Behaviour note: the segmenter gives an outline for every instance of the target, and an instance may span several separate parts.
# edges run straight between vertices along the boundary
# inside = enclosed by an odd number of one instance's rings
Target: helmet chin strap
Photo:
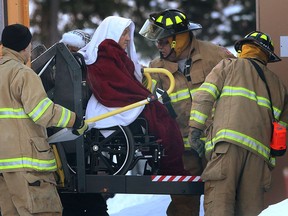
[[[160,51],[160,55],[161,59],[166,59],[164,60],[168,59],[173,52],[176,45],[176,35],[173,35],[173,39],[170,46],[171,48],[171,49],[169,53],[165,58],[161,52]]]

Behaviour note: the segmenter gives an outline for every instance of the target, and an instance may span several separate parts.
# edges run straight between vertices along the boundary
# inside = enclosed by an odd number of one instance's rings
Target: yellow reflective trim
[[[20,119],[29,118],[29,117],[25,112],[23,108],[19,108],[15,109],[11,108],[0,108],[0,119],[5,119],[3,118],[7,119],[11,118],[12,119]]]
[[[268,39],[267,35],[263,34],[259,37],[267,41]]]
[[[251,36],[256,37],[258,34],[259,33],[255,32],[250,35]]]
[[[196,110],[191,110],[190,115],[190,121],[194,121],[193,120],[199,123],[204,125],[206,121],[208,118],[208,116],[203,113],[200,112]]]
[[[48,98],[44,98],[44,99],[40,101],[34,109],[28,114],[33,121],[35,122],[40,118],[41,118],[43,114],[48,108],[52,103],[52,101]]]
[[[156,22],[161,23],[162,23],[163,17],[162,15],[160,16],[156,19]]]
[[[168,26],[173,25],[173,20],[172,22],[171,18],[166,18],[166,22],[165,25]]]
[[[256,95],[256,93],[246,88],[240,87],[224,86],[220,97],[224,97],[230,96],[228,97],[233,97],[237,96],[244,97],[251,100],[256,102],[259,106],[262,106],[267,108],[271,110],[271,104],[270,100],[264,97]],[[281,114],[281,110],[274,106],[273,107],[274,115],[277,120],[278,120]]]
[[[215,146],[215,145],[218,141],[229,140],[235,141],[235,142],[247,147],[257,152],[270,162],[273,166],[275,165],[275,161],[270,157],[270,149],[262,143],[259,141],[251,137],[239,132],[233,130],[227,129],[223,129],[219,131],[218,131],[214,138],[211,140],[205,143],[205,149],[207,152],[213,150]]]
[[[220,93],[218,90],[217,86],[214,84],[205,82],[196,90],[199,91],[205,91],[211,94],[212,95],[214,99],[217,99]]]
[[[62,111],[60,119],[58,122],[57,127],[66,127],[71,117],[71,113],[70,110],[66,109],[67,108],[62,107]]]
[[[41,160],[33,158],[25,157],[20,157],[20,158],[0,159],[0,170],[17,169],[26,168],[30,168],[35,170],[44,171],[53,171],[57,169],[56,159],[46,160]]]
[[[182,19],[178,16],[175,17],[176,23],[177,24],[182,23]]]
[[[172,103],[176,103],[176,102],[190,98],[190,93],[188,88],[184,89],[183,89],[173,93],[169,95]]]
[[[195,88],[195,89],[190,90],[190,93],[193,99],[193,96],[198,89],[199,88]]]
[[[279,123],[283,126],[287,128],[288,126],[288,124],[282,121],[279,121]]]

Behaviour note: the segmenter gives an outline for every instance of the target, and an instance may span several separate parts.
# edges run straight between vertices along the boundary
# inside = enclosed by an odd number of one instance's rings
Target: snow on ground
[[[166,210],[171,200],[169,195],[145,195],[123,194],[116,194],[114,198],[107,200],[108,210],[109,216],[125,216],[129,215],[140,216],[166,216]],[[202,205],[201,204],[200,212],[199,216],[204,216]],[[202,204],[203,199],[201,199]]]
[[[166,216],[166,209],[169,204],[171,199],[169,195],[145,195],[123,194],[116,194],[114,198],[107,199],[108,208],[108,212],[110,216],[125,216],[129,215],[140,216]],[[270,205],[267,209],[263,210],[259,216],[288,216],[288,199],[273,205]],[[203,205],[203,197],[202,195],[201,200],[200,212],[199,216],[204,216]]]
[[[271,205],[260,213],[259,216],[287,216],[288,214],[288,199],[286,199],[276,204],[272,205]]]

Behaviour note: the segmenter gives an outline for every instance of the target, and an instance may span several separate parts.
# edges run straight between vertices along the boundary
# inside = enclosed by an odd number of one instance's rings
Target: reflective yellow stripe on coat
[[[14,109],[12,108],[0,108],[0,119],[6,119],[11,118],[16,119],[29,118],[29,116],[25,113],[23,108]]]
[[[2,159],[0,161],[0,170],[5,171],[5,170],[22,169],[28,168],[40,171],[55,171],[57,167],[55,159],[47,160],[43,160],[35,159],[27,157],[22,157],[18,158]]]
[[[26,114],[23,108],[14,109],[12,108],[0,108],[0,119],[25,119],[30,118],[35,122],[41,118],[45,113],[47,110],[53,103],[49,98],[44,98],[43,100],[39,102],[36,106],[30,113]],[[62,112],[61,117],[57,125],[57,127],[66,127],[68,124],[71,117],[71,111],[63,107],[62,108]]]
[[[233,142],[233,143],[236,142],[244,146],[249,149],[253,150],[257,152],[261,155],[268,161],[270,162],[272,166],[275,166],[275,162],[276,162],[274,157],[270,157],[270,149],[262,143],[251,137],[236,131],[225,129],[221,129],[223,130],[218,131],[215,137],[211,140],[206,142],[205,144],[205,148],[206,152],[212,151],[215,147],[215,143],[220,140],[229,140]]]

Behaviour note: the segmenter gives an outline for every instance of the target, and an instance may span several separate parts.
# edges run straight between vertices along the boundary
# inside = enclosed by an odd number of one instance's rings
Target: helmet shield
[[[139,32],[139,34],[150,40],[155,41],[159,39],[164,38],[169,36],[169,32],[165,31],[165,29],[155,24],[149,19],[147,19],[142,27]]]

